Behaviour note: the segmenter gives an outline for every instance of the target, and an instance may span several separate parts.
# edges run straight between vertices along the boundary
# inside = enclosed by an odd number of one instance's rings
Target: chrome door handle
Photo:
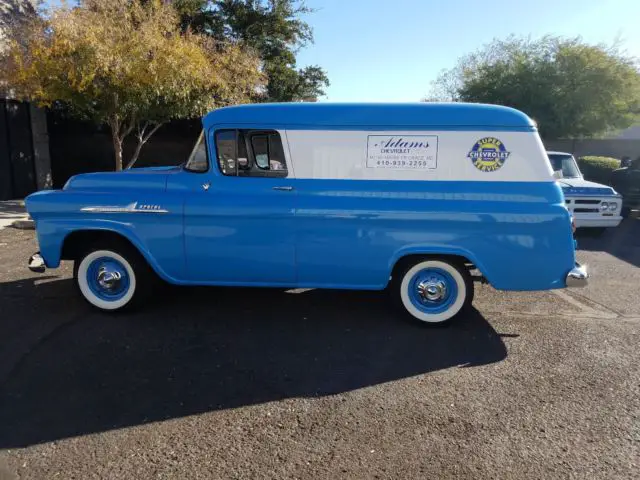
[[[291,186],[275,186],[271,188],[274,190],[283,191],[291,191],[295,189]]]

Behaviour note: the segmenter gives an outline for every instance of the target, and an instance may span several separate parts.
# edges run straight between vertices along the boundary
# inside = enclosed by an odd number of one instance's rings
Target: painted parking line
[[[607,307],[573,292],[569,290],[551,290],[543,292],[539,292],[534,296],[529,295],[530,292],[498,292],[490,288],[479,291],[474,302],[475,307],[483,314],[490,314],[507,315],[521,317],[558,317],[602,319],[606,320],[619,318],[620,314]]]
[[[584,301],[571,295],[564,291],[560,290],[552,290],[549,292],[559,297],[566,302],[580,309],[579,313],[574,315],[594,318],[609,319],[618,318],[620,315],[609,310],[602,309],[596,309],[590,306]]]

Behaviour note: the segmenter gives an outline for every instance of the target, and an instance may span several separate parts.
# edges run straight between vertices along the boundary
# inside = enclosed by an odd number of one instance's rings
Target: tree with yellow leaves
[[[137,148],[126,164],[128,169],[135,163],[142,147],[161,125],[172,119],[197,117],[216,107],[248,101],[264,84],[259,58],[239,44],[217,42],[203,35],[181,31],[178,17],[171,3],[158,0],[84,0],[76,8],[63,4],[30,21],[16,37],[10,39],[3,55],[3,80],[15,96],[46,106],[62,101],[74,115],[110,126],[115,154],[115,170],[121,170],[123,166],[122,146],[125,138],[132,133],[137,137]]]

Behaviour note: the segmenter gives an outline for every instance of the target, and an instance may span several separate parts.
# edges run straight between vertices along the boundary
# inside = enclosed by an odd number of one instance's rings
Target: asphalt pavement
[[[501,292],[477,284],[475,310],[446,328],[422,328],[400,320],[383,292],[159,287],[150,303],[137,312],[113,316],[93,311],[75,293],[70,262],[39,276],[28,271],[25,260],[37,249],[33,231],[0,228],[0,479],[267,478],[638,478],[640,463],[640,220],[631,219],[601,237],[580,237],[579,260],[588,264],[593,278],[587,289],[546,292]]]

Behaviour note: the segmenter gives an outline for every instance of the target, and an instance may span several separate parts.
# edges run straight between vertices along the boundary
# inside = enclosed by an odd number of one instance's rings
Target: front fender
[[[184,262],[181,249],[174,253],[180,257],[179,263],[168,270],[165,265],[161,264],[143,239],[138,234],[133,224],[101,219],[68,220],[64,221],[58,220],[38,220],[37,229],[38,240],[40,247],[40,252],[48,268],[56,268],[60,265],[62,250],[65,241],[70,234],[80,231],[104,231],[119,234],[131,243],[145,259],[156,273],[166,281],[176,283],[184,270]]]
[[[135,246],[161,278],[173,283],[184,278],[185,269],[183,215],[184,203],[183,195],[154,191],[133,191],[125,190],[117,194],[101,192],[43,191],[30,195],[25,201],[28,212],[35,221],[41,254],[49,268],[55,268],[59,266],[65,239],[73,232],[92,230],[112,232],[123,236]],[[150,211],[139,211],[136,205],[144,206],[151,205]]]

